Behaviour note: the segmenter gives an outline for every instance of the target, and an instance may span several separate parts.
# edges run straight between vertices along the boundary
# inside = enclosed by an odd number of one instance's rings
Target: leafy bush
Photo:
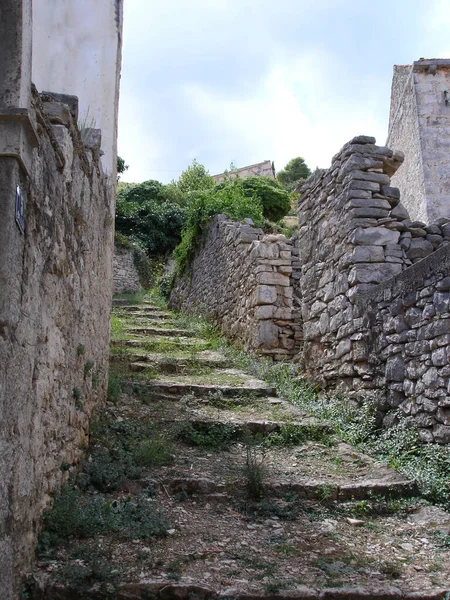
[[[39,549],[41,553],[50,551],[56,545],[69,538],[86,539],[99,534],[119,534],[130,539],[147,539],[157,536],[164,536],[169,526],[162,511],[157,507],[155,502],[150,500],[144,492],[139,495],[134,499],[115,500],[111,501],[102,494],[92,496],[85,494],[80,490],[69,484],[63,488],[56,497],[52,508],[44,512],[43,519],[44,528],[39,541]]]
[[[151,180],[140,184],[124,187],[118,192],[116,208],[116,229],[119,234],[129,237],[140,245],[149,256],[161,256],[170,253],[181,240],[181,232],[186,220],[186,209],[174,202],[174,193],[167,193],[166,187],[156,181]]]
[[[215,184],[215,180],[209,173],[203,165],[199,163],[194,159],[192,164],[184,171],[183,171],[176,184],[179,190],[186,194],[203,190],[208,190],[214,188]]]
[[[291,207],[289,193],[282,187],[278,181],[267,177],[259,176],[253,176],[242,179],[242,186],[244,194],[248,197],[255,197],[261,201],[263,212],[263,216],[270,221],[278,222],[281,219],[290,211]]]
[[[195,251],[199,245],[203,231],[208,223],[218,214],[224,214],[233,220],[242,220],[249,217],[257,224],[261,224],[263,218],[261,201],[257,197],[245,195],[241,180],[235,180],[224,186],[217,186],[213,189],[208,191],[202,191],[195,193],[188,208],[188,212],[186,224],[183,230],[181,242],[174,252],[174,257],[177,261],[178,271],[182,272],[189,264]]]

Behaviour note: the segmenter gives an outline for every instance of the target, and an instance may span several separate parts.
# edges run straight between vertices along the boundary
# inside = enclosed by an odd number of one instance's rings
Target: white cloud
[[[224,143],[234,161],[238,155],[247,165],[265,159],[274,160],[277,170],[281,169],[293,156],[303,156],[311,168],[329,166],[331,158],[346,141],[355,135],[363,133],[380,136],[379,142],[383,144],[387,123],[380,122],[376,108],[370,98],[361,106],[355,101],[342,100],[330,84],[329,72],[340,68],[331,57],[315,49],[300,58],[274,61],[260,85],[243,97],[222,96],[203,85],[192,83],[184,85],[184,92],[191,107],[206,119],[215,133],[213,137],[218,144]],[[228,165],[211,165],[211,170],[221,170]]]

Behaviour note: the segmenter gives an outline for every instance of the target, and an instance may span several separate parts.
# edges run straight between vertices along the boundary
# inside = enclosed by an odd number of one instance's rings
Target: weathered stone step
[[[163,322],[171,320],[173,318],[172,315],[160,312],[149,312],[135,311],[131,312],[127,311],[127,312],[124,316],[125,319],[130,319],[142,321],[154,321],[159,322],[163,321]]]
[[[288,494],[290,498],[296,497],[302,500],[319,500],[323,502],[340,502],[370,500],[374,498],[405,498],[417,496],[418,490],[415,482],[395,473],[388,477],[377,479],[364,479],[347,484],[341,485],[325,480],[316,479],[309,481],[278,481],[269,479],[264,481],[264,490],[269,497],[280,498]],[[179,477],[172,479],[168,478],[161,482],[163,489],[168,490],[172,495],[182,493],[189,495],[206,496],[216,500],[229,500],[232,496],[245,494],[246,486],[245,480],[241,478],[228,483],[219,482],[203,477]]]
[[[162,353],[135,353],[125,352],[121,354],[112,354],[110,358],[110,362],[124,362],[129,363],[129,369],[134,372],[143,372],[156,369],[162,373],[171,374],[182,374],[191,371],[198,371],[199,368],[219,368],[224,369],[231,366],[230,360],[226,358],[218,352],[205,350],[198,352],[189,356],[183,356],[169,355]]]
[[[196,333],[188,330],[176,329],[163,328],[149,327],[132,327],[125,330],[127,334],[138,334],[146,336],[166,336],[174,338],[181,337],[195,337]]]
[[[186,395],[193,394],[199,398],[207,396],[211,394],[219,392],[226,397],[231,397],[239,395],[247,395],[253,397],[262,397],[275,394],[275,388],[266,386],[267,384],[251,386],[218,385],[212,384],[198,384],[175,382],[167,382],[158,380],[138,381],[124,380],[122,383],[122,389],[127,392],[140,391],[147,391],[149,395],[153,396],[158,399],[177,400]]]
[[[125,298],[112,298],[112,305],[121,307],[130,308],[128,307],[135,308],[143,308],[141,307],[158,310],[164,310],[150,302],[146,301],[141,302],[137,303]]]
[[[450,589],[447,570],[428,568],[437,555],[440,561],[445,560],[446,551],[435,551],[428,526],[396,516],[353,519],[345,512],[334,511],[324,512],[324,503],[305,500],[298,502],[269,498],[269,503],[257,502],[230,507],[224,502],[200,502],[195,497],[173,498],[165,489],[156,491],[158,502],[169,517],[166,537],[147,539],[120,539],[106,532],[95,546],[96,552],[104,548],[108,567],[122,577],[106,591],[98,582],[84,592],[71,590],[69,582],[63,589],[60,575],[79,569],[82,562],[65,549],[60,559],[40,563],[36,578],[42,584],[32,600],[75,600],[87,598],[131,600],[155,599],[276,600],[447,600]],[[115,544],[115,553],[107,559],[107,553]],[[67,543],[73,547],[80,541],[74,540]]]
[[[186,358],[174,359],[173,360],[154,357],[150,355],[141,355],[132,357],[140,359],[129,363],[129,369],[134,372],[144,372],[148,370],[156,369],[161,372],[169,374],[174,373],[182,374],[188,371],[197,370],[200,368],[226,368],[230,366],[230,361],[223,357],[218,356],[217,358],[207,357],[202,357],[190,359]]]
[[[138,313],[142,314],[146,316],[154,314],[162,315],[173,318],[174,314],[170,312],[152,305],[127,305],[124,307],[122,307],[125,313],[134,314]]]
[[[184,583],[178,583],[168,578],[164,580],[158,579],[153,580],[149,579],[135,583],[127,583],[119,585],[114,592],[114,599],[119,600],[142,600],[148,598],[154,600],[447,600],[450,592],[450,587],[416,592],[408,592],[395,585],[381,586],[374,584],[366,587],[356,586],[328,587],[298,586],[295,590],[276,593],[254,592],[241,591],[235,587],[230,590],[216,590],[204,584],[191,581]],[[65,587],[61,584],[47,583],[43,581],[39,592],[46,596],[34,596],[32,600],[44,598],[48,600],[82,600],[89,597],[94,600],[106,600],[104,593],[93,588],[88,592],[88,596]]]

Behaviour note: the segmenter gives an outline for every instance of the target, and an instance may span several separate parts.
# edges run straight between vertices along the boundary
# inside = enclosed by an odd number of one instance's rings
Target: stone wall
[[[49,499],[88,443],[88,420],[94,408],[105,400],[107,387],[109,318],[111,300],[114,202],[114,188],[107,186],[100,161],[100,139],[97,131],[89,140],[89,147],[84,146],[69,106],[59,102],[43,103],[35,90],[28,109],[15,109],[7,113],[10,131],[23,131],[24,123],[29,133],[19,146],[0,156],[0,476],[0,598],[7,600],[16,597],[14,590],[32,558],[39,518]],[[16,192],[18,184],[23,192],[25,221],[23,234],[15,221]],[[31,138],[37,147],[33,150],[28,143]]]
[[[297,253],[291,242],[282,235],[265,235],[261,229],[255,228],[250,220],[246,223],[230,222],[222,215],[215,218],[207,229],[202,247],[195,256],[188,272],[176,282],[170,301],[172,307],[183,311],[195,313],[211,318],[227,336],[240,342],[249,350],[280,359],[292,356],[295,349],[295,328],[292,320],[293,290],[291,277],[293,256]]]
[[[138,273],[134,263],[133,250],[120,247],[117,244],[115,247],[113,263],[113,294],[130,293],[134,293],[139,291],[141,287]]]
[[[448,310],[445,268],[446,245],[450,238],[450,219],[443,218],[431,225],[411,221],[400,201],[399,190],[390,186],[390,177],[401,164],[402,156],[385,147],[377,147],[373,138],[359,136],[347,144],[334,158],[330,169],[316,173],[302,186],[298,207],[299,225],[298,240],[300,274],[294,278],[294,297],[300,306],[303,323],[303,348],[299,358],[308,377],[319,382],[324,390],[339,391],[358,398],[375,397],[382,413],[400,405],[409,415],[414,410],[419,417],[417,423],[428,430],[422,435],[429,440],[444,441],[444,404],[450,398],[446,380],[447,340]],[[435,403],[432,411],[430,400]]]
[[[450,147],[450,59],[422,59],[406,66],[395,66],[392,86],[390,122],[387,144],[394,150],[402,150],[405,155],[405,162],[392,179],[392,183],[401,190],[403,202],[413,218],[427,222],[431,222],[441,217],[450,217],[450,168],[448,158]]]
[[[369,334],[368,339],[369,361],[373,370],[373,376],[384,393],[382,399],[384,412],[397,407],[417,426],[422,439],[428,442],[450,443],[450,244],[447,243],[433,254],[407,269],[394,280],[389,280],[359,299],[359,307]],[[385,420],[386,424],[392,423],[392,419],[389,414]]]

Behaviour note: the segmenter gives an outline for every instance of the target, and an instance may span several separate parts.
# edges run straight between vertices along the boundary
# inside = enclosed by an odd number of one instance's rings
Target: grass
[[[227,449],[238,440],[241,435],[240,429],[234,425],[223,423],[202,423],[186,421],[179,426],[177,433],[177,437],[183,442],[189,445],[217,451]]]
[[[264,446],[251,436],[247,436],[245,441],[246,445],[246,462],[244,470],[244,473],[246,481],[246,487],[249,498],[253,500],[260,500],[264,497],[265,493],[266,465],[265,464],[266,454]]]
[[[368,401],[360,405],[343,397],[327,397],[319,396],[315,388],[300,378],[298,368],[293,363],[273,363],[266,359],[253,357],[234,348],[222,339],[220,346],[222,352],[233,361],[235,366],[267,382],[275,387],[280,398],[306,411],[316,418],[327,422],[334,434],[341,439],[377,459],[385,462],[405,475],[415,480],[421,492],[426,499],[450,511],[450,446],[422,443],[416,430],[410,426],[404,418],[400,419],[398,424],[388,429],[380,429],[377,424],[376,406],[372,402]]]
[[[170,526],[161,510],[153,499],[148,497],[144,492],[132,499],[128,498],[112,501],[103,494],[90,495],[84,493],[72,483],[64,487],[56,497],[52,508],[43,514],[43,530],[40,536],[38,547],[38,554],[46,556],[51,555],[56,547],[65,541],[72,539],[88,539],[100,535],[115,534],[128,539],[149,539],[166,535],[167,530]]]

